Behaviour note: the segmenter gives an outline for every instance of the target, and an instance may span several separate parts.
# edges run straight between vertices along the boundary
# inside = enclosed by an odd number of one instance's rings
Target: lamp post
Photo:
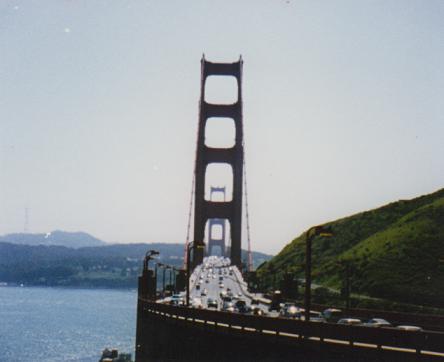
[[[168,267],[169,271],[169,285],[172,290],[172,281],[173,277],[172,275],[174,272],[173,270],[174,268],[170,266]]]
[[[163,297],[165,297],[166,283],[166,271],[167,267],[164,263],[162,266],[163,266],[163,278],[162,289],[162,293]]]
[[[163,269],[162,288],[162,298],[164,297],[165,281],[165,264],[164,264],[160,262],[155,265],[158,267],[162,267]]]
[[[312,241],[315,236],[324,236],[328,237],[333,236],[332,232],[330,227],[320,226],[314,226],[309,229],[306,234],[306,243],[305,280],[305,321],[309,322],[310,318],[311,296],[311,253]]]
[[[190,293],[190,285],[189,287],[190,281],[190,271],[191,259],[190,261],[191,254],[191,250],[196,249],[202,249],[205,247],[203,243],[195,241],[187,245],[187,253],[186,274],[186,306],[189,307]]]
[[[155,266],[154,276],[155,280],[155,286],[156,300],[157,298],[157,283],[158,267],[158,263],[156,263]]]
[[[146,252],[143,263],[143,270],[141,278],[139,278],[139,288],[142,292],[142,294],[149,299],[156,299],[156,289],[155,282],[153,275],[153,271],[149,269],[149,262],[154,256],[159,254],[159,252],[154,250],[150,250]]]
[[[177,278],[176,272],[180,271],[174,267],[172,268],[173,270],[173,293],[175,294],[177,292],[176,289],[176,276]]]
[[[189,287],[190,281],[190,257],[191,251],[194,247],[194,244],[188,244],[187,249],[187,254],[186,273],[186,306],[189,307],[190,289],[190,285]]]
[[[154,258],[152,257],[159,254],[159,252],[154,250],[149,250],[148,252],[147,250],[144,260],[144,264],[143,269],[145,270],[143,271],[148,270],[149,265],[149,261]]]
[[[345,300],[345,307],[348,312],[351,306],[350,302],[351,286],[351,281],[350,279],[352,270],[352,266],[349,260],[341,260],[336,264],[342,268],[342,272],[344,273],[343,278],[344,278],[342,287],[341,288],[341,295]]]

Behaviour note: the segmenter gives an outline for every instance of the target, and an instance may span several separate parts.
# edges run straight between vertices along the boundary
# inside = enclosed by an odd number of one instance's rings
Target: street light
[[[311,296],[311,251],[312,241],[315,236],[331,237],[333,234],[330,227],[321,225],[317,226],[314,226],[309,229],[306,234],[306,251],[305,274],[305,321],[309,322],[310,318]]]
[[[172,267],[173,273],[173,284],[172,282],[173,288],[173,292],[175,295],[177,291],[176,288],[176,279],[177,275],[176,272],[180,272],[178,271],[180,270],[174,267]]]
[[[341,287],[341,295],[345,300],[345,307],[348,312],[351,306],[350,300],[351,288],[351,274],[353,270],[350,260],[340,260],[335,264],[342,268],[342,272],[346,274],[342,276],[345,278],[345,284],[343,280],[343,284]]]
[[[172,275],[174,272],[173,270],[175,269],[171,266],[169,266],[168,269],[170,270],[169,275],[169,285],[171,289],[170,289],[173,294],[172,281],[172,277],[173,279]]]
[[[164,297],[165,285],[165,269],[166,265],[163,263],[159,262],[157,263],[156,264],[156,274],[159,267],[163,267],[163,271],[162,286],[162,298]]]
[[[162,263],[163,271],[163,275],[162,292],[162,296],[165,297],[166,283],[166,273],[167,265],[163,264]]]
[[[159,262],[158,261],[155,265],[155,272],[156,288],[156,295],[157,293],[157,288],[158,272],[158,268],[162,266],[163,266],[163,264]]]
[[[190,281],[190,266],[191,262],[190,260],[191,254],[191,250],[196,249],[202,249],[205,247],[204,244],[196,241],[193,242],[187,245],[187,253],[186,274],[186,306],[189,307],[190,291],[190,285],[189,287]]]
[[[148,299],[155,298],[156,292],[155,281],[153,275],[153,271],[149,269],[149,262],[155,255],[159,255],[159,252],[155,250],[150,250],[146,252],[143,262],[143,268],[142,275],[139,279],[139,289],[142,295],[146,296]]]
[[[147,250],[144,260],[144,265],[143,267],[144,271],[148,270],[148,265],[150,260],[153,259],[153,256],[158,255],[159,255],[159,252],[155,250],[149,250],[148,252]]]

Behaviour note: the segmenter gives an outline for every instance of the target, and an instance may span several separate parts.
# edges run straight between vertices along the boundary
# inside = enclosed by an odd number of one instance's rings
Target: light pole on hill
[[[330,227],[321,225],[317,226],[314,226],[309,229],[306,234],[306,243],[305,280],[305,321],[309,322],[310,318],[311,298],[311,261],[312,241],[315,236],[320,236],[329,237],[333,236],[333,234]]]

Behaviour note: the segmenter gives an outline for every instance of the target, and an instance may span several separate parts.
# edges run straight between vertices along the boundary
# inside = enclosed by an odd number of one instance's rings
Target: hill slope
[[[444,188],[436,192],[410,200],[401,200],[373,210],[364,212],[332,222],[327,224],[333,227],[334,236],[330,238],[317,237],[313,241],[313,276],[316,283],[339,289],[343,282],[343,264],[348,263],[351,268],[351,283],[353,292],[400,302],[444,307],[444,233]],[[305,233],[295,239],[270,261],[259,268],[259,276],[265,285],[270,285],[272,281],[270,274],[277,274],[278,280],[285,271],[294,272],[302,276],[305,253]]]
[[[35,245],[56,245],[74,248],[98,246],[107,245],[104,241],[100,240],[85,232],[69,232],[57,230],[44,234],[42,233],[38,234],[18,233],[8,234],[0,237],[0,242],[4,242],[16,244]]]
[[[161,243],[139,244],[118,244],[95,247],[85,247],[76,249],[53,245],[23,245],[0,242],[0,282],[33,285],[58,286],[107,287],[137,287],[137,277],[141,274],[142,261],[147,250],[153,249],[160,252],[158,260],[167,264],[181,267],[183,263],[184,245],[180,244]],[[253,261],[256,266],[271,258],[271,256],[253,251]],[[243,250],[243,254],[247,253]]]

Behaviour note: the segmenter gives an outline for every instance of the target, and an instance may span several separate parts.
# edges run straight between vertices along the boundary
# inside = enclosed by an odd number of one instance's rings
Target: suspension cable
[[[251,246],[250,224],[249,219],[249,210],[248,197],[247,182],[246,173],[246,169],[245,154],[244,157],[243,165],[244,175],[244,189],[245,197],[246,219],[247,236],[248,246],[248,266],[247,264],[248,271],[252,271],[253,269],[253,264]]]
[[[196,140],[195,157],[194,162],[192,182],[190,198],[188,217],[187,229],[185,246],[184,247],[184,259],[183,268],[186,269],[188,261],[188,246],[190,242],[191,221],[194,202],[195,185],[196,173],[196,167],[198,147],[199,127],[197,127],[196,136]],[[201,106],[201,102],[199,102],[199,111],[200,113]]]
[[[246,171],[245,148],[245,139],[244,126],[242,121],[242,142],[243,164],[244,190],[245,199],[246,219],[247,236],[248,246],[248,252],[247,250],[248,255],[247,270],[252,272],[253,268],[253,263],[251,247],[250,223],[249,220],[249,211],[248,196]],[[242,67],[241,65],[240,73],[240,77],[242,82]],[[242,100],[241,111],[243,113],[243,102]],[[240,60],[243,64],[242,57],[241,56]],[[243,114],[241,116],[243,120]]]
[[[188,217],[187,229],[185,246],[184,249],[184,260],[183,267],[185,270],[188,262],[188,253],[187,253],[190,240],[190,234],[191,224],[192,212],[194,201],[195,178],[195,173],[194,171],[192,179],[192,183],[190,199]]]

